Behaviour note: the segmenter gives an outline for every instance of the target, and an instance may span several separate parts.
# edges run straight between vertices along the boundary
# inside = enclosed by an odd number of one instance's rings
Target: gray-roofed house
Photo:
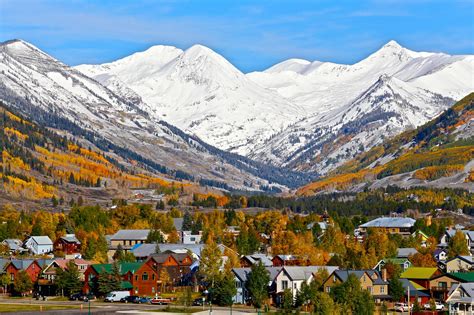
[[[67,234],[58,238],[54,243],[54,250],[57,252],[61,252],[65,254],[65,258],[70,259],[76,258],[76,257],[80,256],[81,247],[81,243],[74,234]]]
[[[466,244],[469,249],[471,253],[474,253],[474,231],[466,230],[447,229],[441,238],[438,247],[442,248],[446,248],[448,245],[450,241],[457,231],[459,231],[463,233],[466,239]]]
[[[446,301],[448,304],[449,314],[474,314],[474,283],[470,282],[471,283],[461,283],[452,286],[448,294]]]
[[[472,256],[466,256],[457,256],[450,259],[442,263],[441,263],[443,271],[448,273],[457,272],[468,272],[473,270],[474,268],[474,260]]]
[[[158,246],[161,253],[169,252],[176,253],[183,253],[190,252],[193,259],[200,259],[202,249],[204,248],[204,244],[187,244],[175,243],[177,244],[169,243],[159,243]],[[155,253],[157,244],[145,244],[138,244],[132,247],[130,251],[134,254],[135,258],[140,261],[146,260],[149,256]],[[222,244],[217,244],[223,255],[226,249],[231,250]]]
[[[251,266],[261,262],[265,267],[268,267],[273,266],[272,257],[264,254],[254,254],[252,255],[245,255],[240,258],[240,266],[243,267],[251,267]]]
[[[233,298],[233,302],[237,304],[246,304],[249,299],[249,294],[246,288],[246,284],[251,268],[233,268],[232,271],[235,277],[235,283],[237,291],[236,295]],[[275,296],[276,290],[276,285],[275,280],[280,271],[281,271],[282,267],[266,267],[267,272],[269,273],[270,281],[268,285],[268,289],[269,295]]]
[[[32,253],[36,255],[48,254],[52,252],[53,250],[53,243],[51,239],[47,236],[30,236],[26,241],[24,245],[25,249],[26,248]]]
[[[418,253],[418,251],[414,248],[398,248],[396,258],[407,258],[411,255]]]
[[[21,252],[26,251],[28,250],[22,247],[23,243],[21,240],[17,239],[5,239],[2,243],[3,245],[8,247],[10,255],[11,254],[17,253]]]
[[[323,284],[324,292],[330,293],[333,286],[343,283],[348,279],[351,274],[355,276],[360,282],[362,288],[368,290],[377,302],[391,298],[388,294],[388,283],[385,270],[381,272],[374,270],[368,270],[336,270],[330,274],[330,275]]]
[[[405,237],[409,237],[413,233],[414,227],[416,220],[406,217],[381,217],[365,223],[359,226],[359,229],[362,234],[366,234],[369,228],[379,229],[387,233],[393,234],[397,234],[401,235]]]
[[[277,276],[275,280],[276,284],[276,293],[281,294],[285,289],[290,289],[294,297],[301,288],[302,283],[305,282],[309,284],[312,280],[314,274],[323,269],[324,269],[330,274],[337,270],[339,268],[336,266],[284,266]]]
[[[137,244],[141,244],[145,243],[151,230],[147,229],[124,229],[118,231],[110,237],[110,241],[108,253],[109,258],[113,257],[113,256],[120,245],[123,250],[126,251],[130,250],[136,246]]]

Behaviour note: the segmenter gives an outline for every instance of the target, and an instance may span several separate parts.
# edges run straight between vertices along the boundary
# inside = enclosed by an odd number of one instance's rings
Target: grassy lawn
[[[30,305],[22,304],[12,304],[0,303],[0,312],[9,312],[30,311],[34,311],[39,312],[41,306],[43,311],[48,310],[74,309],[76,309],[80,307],[81,306],[73,305],[75,306],[69,305],[35,305],[29,304]]]

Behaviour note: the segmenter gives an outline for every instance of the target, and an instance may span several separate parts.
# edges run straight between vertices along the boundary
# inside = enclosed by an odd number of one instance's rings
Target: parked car
[[[167,305],[171,303],[171,299],[160,297],[158,295],[158,297],[151,299],[150,303],[153,304],[163,305]]]
[[[413,307],[413,304],[412,306],[411,304],[409,309],[408,304],[406,303],[395,303],[395,311],[400,312],[406,312],[410,309],[410,311]]]
[[[144,304],[150,304],[151,302],[151,298],[146,297],[142,297],[140,298],[133,303]]]
[[[113,291],[109,293],[105,296],[104,302],[120,302],[121,300],[121,299],[125,298],[130,295],[130,292],[128,291]]]
[[[203,306],[205,301],[205,298],[197,298],[193,301],[192,305],[195,306]]]
[[[79,292],[81,293],[76,293],[71,295],[69,298],[69,300],[74,301],[81,301],[88,302],[89,300],[93,300],[96,298],[92,293],[88,293],[86,294]]]
[[[125,303],[137,303],[136,301],[140,299],[140,297],[138,296],[129,296],[131,295],[124,297],[120,299],[120,302]]]
[[[441,303],[437,301],[435,303],[435,310],[440,311],[444,309],[444,305]],[[431,307],[430,303],[426,303],[425,305],[424,303],[424,309],[429,310],[431,309]]]

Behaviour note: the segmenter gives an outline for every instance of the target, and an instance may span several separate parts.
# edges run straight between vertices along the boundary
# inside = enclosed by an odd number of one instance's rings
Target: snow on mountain
[[[263,166],[236,156],[231,156],[187,135],[177,128],[159,120],[159,116],[155,116],[145,111],[149,109],[138,94],[128,87],[114,75],[109,75],[103,72],[103,68],[115,69],[119,74],[122,69],[115,64],[93,69],[97,72],[97,80],[92,79],[51,57],[32,45],[19,39],[0,43],[0,100],[34,120],[59,129],[63,128],[71,134],[88,132],[103,145],[110,147],[111,142],[114,146],[113,151],[131,150],[134,159],[143,158],[170,169],[183,171],[200,178],[209,179],[243,189],[258,189],[262,185],[269,185],[268,181],[251,174],[258,172],[262,177],[267,169]],[[166,59],[172,58],[176,50],[162,47],[126,58],[129,72],[134,67],[146,70],[151,59],[156,65],[167,63]],[[161,61],[154,60],[156,51],[164,52]],[[168,74],[180,67],[167,67]],[[146,62],[136,56],[147,57]],[[104,87],[99,81],[107,84],[109,88]],[[236,167],[241,164],[248,165],[247,170],[244,166]],[[266,173],[276,174],[271,170]]]
[[[281,131],[291,123],[305,116],[305,109],[286,100],[276,93],[261,87],[253,82],[224,58],[207,47],[195,45],[183,52],[170,50],[178,54],[167,62],[150,62],[143,72],[139,67],[132,66],[132,62],[144,65],[150,60],[165,60],[159,52],[154,59],[150,54],[140,53],[105,65],[95,66],[83,65],[76,68],[109,86],[100,76],[108,75],[115,76],[128,87],[141,96],[150,107],[154,116],[158,116],[188,132],[196,135],[205,141],[222,149],[245,155],[256,145],[261,143],[273,134]],[[132,74],[129,69],[134,69]]]

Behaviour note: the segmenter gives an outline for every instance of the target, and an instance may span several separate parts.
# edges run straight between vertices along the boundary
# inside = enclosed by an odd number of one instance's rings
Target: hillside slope
[[[471,93],[435,119],[413,130],[407,131],[377,146],[339,167],[327,177],[302,187],[296,193],[300,195],[310,195],[325,191],[352,190],[359,190],[367,187],[372,188],[385,187],[392,185],[403,187],[422,186],[460,188],[474,191],[474,93]]]

